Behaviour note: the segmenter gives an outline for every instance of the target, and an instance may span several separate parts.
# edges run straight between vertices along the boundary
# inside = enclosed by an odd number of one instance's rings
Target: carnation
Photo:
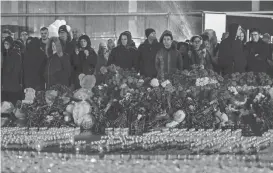
[[[154,78],[155,79],[152,79],[150,84],[151,84],[152,87],[158,87],[159,85],[159,83],[158,79]]]

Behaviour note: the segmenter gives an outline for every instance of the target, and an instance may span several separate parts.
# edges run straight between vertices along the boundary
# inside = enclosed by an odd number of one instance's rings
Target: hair
[[[261,33],[259,29],[257,28],[252,28],[251,30],[250,28],[250,33],[254,32],[258,32],[260,34]]]
[[[244,38],[242,42],[245,43],[246,43],[247,39],[246,37],[247,37],[246,33],[244,29],[241,29],[242,33],[244,34]]]
[[[52,56],[53,54],[52,45],[53,41],[56,45],[57,53],[59,57],[63,56],[63,52],[62,48],[63,50],[60,39],[57,37],[51,37],[48,42],[46,46],[46,54],[48,58]]]
[[[9,34],[11,37],[12,33],[9,29],[4,29],[2,33],[5,34],[3,33],[8,34]]]
[[[162,39],[163,41],[164,37],[170,37],[172,41],[173,39],[173,38],[172,34],[168,33],[164,33],[166,34],[163,34]]]
[[[47,27],[43,27],[39,30],[42,31],[43,31],[47,30],[48,32],[48,28]]]
[[[199,35],[201,36],[203,41],[210,41],[210,39],[208,35],[204,34],[201,34],[203,35]]]
[[[192,37],[191,36],[190,42],[194,42],[195,39],[198,38],[202,41],[203,40],[201,36],[197,35]]]

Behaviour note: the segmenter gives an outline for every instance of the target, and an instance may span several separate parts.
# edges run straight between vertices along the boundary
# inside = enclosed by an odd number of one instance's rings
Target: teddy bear
[[[32,104],[34,102],[35,96],[36,91],[32,88],[26,88],[25,90],[24,88],[25,98],[26,99],[22,100],[22,103],[27,104]]]
[[[77,126],[81,126],[84,129],[91,129],[94,124],[94,118],[91,114],[92,108],[90,104],[91,98],[93,95],[92,89],[95,85],[96,81],[96,79],[94,75],[88,75],[80,74],[79,76],[80,84],[81,88],[75,91],[74,95],[72,96],[76,99],[81,101],[75,102],[73,102],[67,106],[66,110],[64,113],[66,122],[70,120],[71,119],[67,117],[72,114],[75,123]]]

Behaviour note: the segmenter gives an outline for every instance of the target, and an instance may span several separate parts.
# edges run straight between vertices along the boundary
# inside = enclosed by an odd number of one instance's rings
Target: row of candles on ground
[[[219,130],[213,131],[212,129],[207,131],[203,130],[194,131],[196,129],[192,129],[188,131],[185,129],[172,129],[171,131],[168,129],[164,129],[166,130],[152,132],[139,136],[114,135],[111,133],[107,136],[103,136],[100,141],[91,142],[90,147],[92,151],[105,152],[124,151],[143,150],[166,149],[166,150],[174,148],[175,149],[187,149],[194,153],[207,153],[205,154],[214,153],[249,153],[258,152],[259,150],[267,148],[273,141],[273,131],[266,132],[260,137],[243,137],[241,134],[243,130],[230,131],[232,130],[224,130],[226,131]],[[75,145],[76,151],[80,151],[82,146],[86,147],[85,142],[79,142]]]
[[[20,149],[30,148],[34,149],[41,150],[45,147],[56,145],[59,145],[59,143],[73,143],[74,141],[74,136],[79,134],[80,132],[80,128],[48,128],[50,129],[44,128],[31,128],[31,129],[15,127],[8,127],[4,128],[1,128],[1,144],[2,148],[7,149],[17,148]]]
[[[59,170],[65,172],[65,169],[71,168],[79,170],[76,171],[81,173],[84,165],[86,170],[102,169],[101,172],[106,172],[107,169],[113,171],[119,167],[123,168],[130,168],[137,167],[142,168],[139,172],[150,167],[148,166],[155,165],[154,172],[164,172],[159,167],[161,166],[170,170],[174,168],[175,165],[179,167],[182,172],[189,167],[190,169],[185,172],[194,172],[198,169],[202,169],[209,168],[218,172],[225,170],[233,173],[232,169],[245,168],[239,171],[249,171],[255,169],[255,173],[260,172],[269,172],[273,170],[273,157],[269,160],[265,161],[264,156],[254,155],[212,155],[208,156],[204,155],[142,155],[105,155],[103,158],[98,155],[77,155],[62,153],[45,153],[13,151],[2,151],[1,157],[2,163],[2,170],[6,168],[10,171],[18,172],[14,170],[16,166],[21,172],[28,172],[24,169],[32,169],[36,167],[47,169],[52,169],[57,166]],[[174,173],[174,170],[170,171]]]

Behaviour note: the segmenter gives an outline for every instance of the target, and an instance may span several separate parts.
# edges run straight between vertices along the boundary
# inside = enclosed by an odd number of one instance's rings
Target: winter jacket
[[[261,39],[257,42],[255,42],[251,41],[246,44],[245,51],[247,59],[247,71],[258,72],[264,72],[266,73],[269,69],[269,65],[267,61],[269,58],[270,60],[270,53],[268,44],[263,41]]]
[[[201,46],[199,50],[191,50],[189,51],[189,55],[190,65],[194,65],[195,64],[199,65],[203,65],[205,69],[211,69],[212,71],[213,67],[212,58],[209,52],[206,48],[202,47]]]
[[[218,64],[221,71],[223,75],[229,74],[237,72],[245,72],[247,62],[243,51],[243,47],[241,41],[237,39],[236,41],[236,37],[237,31],[239,25],[237,24],[231,24],[229,28],[229,37],[225,39],[220,43],[219,50],[219,57]]]
[[[41,49],[40,44],[39,45],[40,41],[38,38],[33,38],[28,45],[28,49],[26,51],[24,58],[23,66],[24,72],[24,87],[27,88],[32,88],[36,90],[43,90],[45,87],[45,83],[44,74],[47,58],[45,52]]]
[[[160,49],[156,55],[155,67],[157,71],[157,74],[158,78],[163,79],[164,79],[164,74],[167,73],[173,73],[177,70],[182,70],[183,68],[183,61],[180,53],[173,45],[171,48],[167,49],[164,47]]]
[[[97,75],[100,71],[100,68],[103,66],[107,66],[107,63],[109,55],[109,51],[107,49],[106,52],[102,52],[104,51],[102,50],[98,52],[98,58],[96,68],[96,73]]]
[[[3,91],[12,92],[18,92],[22,91],[22,62],[20,54],[18,51],[12,48],[6,52],[6,56],[3,57],[3,62],[2,81],[2,89]]]
[[[109,56],[107,64],[108,66],[112,64],[113,64],[120,67],[124,69],[131,69],[133,68],[138,71],[138,52],[132,39],[130,34],[127,32],[125,32],[120,35],[118,43],[119,42],[121,42],[121,36],[123,35],[127,35],[128,42],[126,46],[124,46],[121,44],[114,48],[111,52]]]
[[[153,78],[157,76],[157,72],[155,66],[155,61],[157,52],[159,51],[162,46],[161,45],[157,40],[154,40],[152,44],[149,43],[148,39],[146,39],[144,43],[140,45],[138,49],[139,53],[139,66],[140,74],[147,77],[151,77]]]

